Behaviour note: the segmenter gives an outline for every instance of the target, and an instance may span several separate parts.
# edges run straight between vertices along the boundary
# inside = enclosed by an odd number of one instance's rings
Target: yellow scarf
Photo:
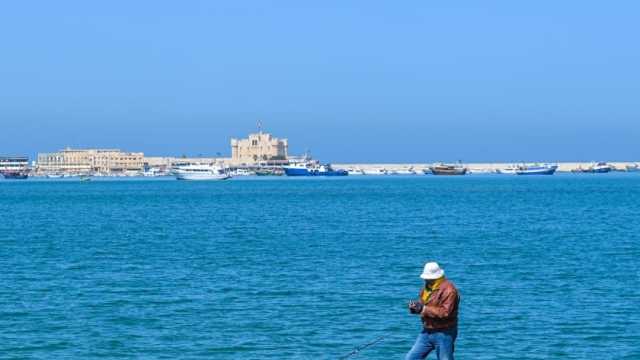
[[[441,284],[445,279],[444,275],[434,282],[432,286],[429,288],[425,287],[422,293],[422,294],[421,298],[424,304],[428,304],[427,303],[433,291],[437,290]]]

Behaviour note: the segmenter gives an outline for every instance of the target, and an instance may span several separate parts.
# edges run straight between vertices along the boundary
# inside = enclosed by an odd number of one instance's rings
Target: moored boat
[[[16,171],[5,171],[7,172],[2,172],[2,176],[3,175],[5,179],[18,180],[23,180],[28,178],[29,176],[28,172]]]
[[[345,176],[349,175],[347,171],[342,169],[333,169],[330,164],[321,165],[316,163],[311,162],[304,163],[297,163],[285,166],[282,168],[287,176]]]
[[[177,166],[173,170],[177,180],[225,180],[232,177],[220,166],[207,164],[188,164]]]
[[[255,171],[255,175],[258,176],[280,176],[284,175],[284,171],[282,168],[278,167],[270,167],[268,168],[260,168],[256,170]]]
[[[376,176],[383,175],[387,175],[388,173],[388,171],[386,169],[382,168],[374,168],[372,169],[367,169],[363,170],[363,174],[366,175],[372,175]]]
[[[362,169],[358,168],[351,168],[347,169],[348,176],[353,176],[364,175],[364,171]]]
[[[591,172],[596,173],[607,173],[612,171],[612,166],[608,164],[605,162],[599,162],[591,166]]]
[[[579,167],[571,170],[571,172],[578,173],[607,173],[612,171],[613,167],[605,162],[599,162],[595,163],[592,163],[589,167],[585,168]]]
[[[231,172],[232,176],[252,176],[256,175],[256,172],[248,169],[243,168],[239,168]]]
[[[28,178],[30,169],[29,170],[28,158],[23,156],[0,156],[0,174],[6,179],[18,179],[22,180]]]
[[[545,164],[543,165],[522,165],[517,167],[514,174],[521,175],[553,175],[559,166],[556,165]]]
[[[451,164],[446,164],[440,163],[442,164],[435,165],[430,167],[431,172],[435,175],[465,175],[469,169],[460,164],[453,165]]]
[[[411,167],[410,167],[406,169],[393,170],[389,173],[392,175],[416,175],[417,173],[414,169],[412,165]]]
[[[640,171],[640,166],[637,164],[630,164],[632,165],[627,165],[625,166],[625,170],[628,172],[636,172]]]
[[[510,175],[516,174],[516,172],[518,168],[518,166],[514,165],[510,165],[505,168],[501,169],[497,169],[496,172],[500,174],[512,174]]]

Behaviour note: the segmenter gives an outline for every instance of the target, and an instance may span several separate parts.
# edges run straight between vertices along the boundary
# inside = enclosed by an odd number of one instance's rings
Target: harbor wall
[[[418,171],[433,165],[429,163],[335,163],[331,166],[341,169],[360,169],[364,170],[383,169],[391,171],[396,170],[405,170],[411,167]],[[503,169],[513,165],[522,164],[520,163],[503,163],[498,162],[494,163],[463,163],[464,166],[468,167],[471,172],[492,172],[498,169]],[[558,165],[558,171],[563,172],[569,172],[574,169],[583,168],[589,168],[594,162],[559,162],[554,164]],[[640,164],[640,160],[636,162],[606,162],[617,169],[624,170],[627,165],[632,166],[635,164]]]

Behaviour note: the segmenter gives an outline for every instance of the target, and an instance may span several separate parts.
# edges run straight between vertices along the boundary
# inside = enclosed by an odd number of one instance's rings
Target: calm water
[[[352,358],[401,359],[420,329],[418,318],[408,315],[406,301],[417,296],[421,282],[418,276],[425,260],[438,260],[462,293],[460,329],[456,354],[461,359],[640,359],[640,173],[541,177],[485,176],[450,177],[239,180],[207,183],[166,181],[0,181],[0,274],[0,358],[265,359],[336,359],[361,344],[385,335],[385,340]]]

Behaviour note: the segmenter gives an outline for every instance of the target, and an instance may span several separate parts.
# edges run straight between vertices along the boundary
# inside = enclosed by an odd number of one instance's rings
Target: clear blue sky
[[[640,1],[428,1],[23,1],[3,2],[0,6],[0,154],[34,154],[66,147],[114,147],[156,155],[229,154],[229,137],[240,137],[255,129],[257,119],[275,135],[289,138],[291,153],[301,153],[308,147],[317,159],[335,162],[389,162],[563,160],[639,160],[640,152]]]

